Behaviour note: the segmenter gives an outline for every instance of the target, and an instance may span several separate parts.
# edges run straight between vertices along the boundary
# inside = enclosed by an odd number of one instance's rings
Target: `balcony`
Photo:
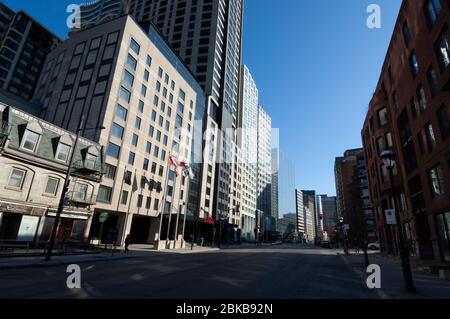
[[[73,173],[88,176],[100,176],[102,173],[102,167],[101,162],[97,159],[83,159],[85,160],[80,160],[73,163]]]
[[[96,204],[96,201],[97,197],[94,193],[93,191],[89,191],[77,190],[75,191],[71,191],[66,194],[66,201],[65,205],[68,206],[88,206]]]

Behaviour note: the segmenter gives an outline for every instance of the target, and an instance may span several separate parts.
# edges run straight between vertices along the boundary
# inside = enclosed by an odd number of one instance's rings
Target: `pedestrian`
[[[205,238],[201,237],[201,247],[205,246],[204,245],[204,239]]]
[[[131,237],[129,233],[126,237],[125,242],[125,251],[123,252],[128,253],[129,251],[129,247],[131,243]]]

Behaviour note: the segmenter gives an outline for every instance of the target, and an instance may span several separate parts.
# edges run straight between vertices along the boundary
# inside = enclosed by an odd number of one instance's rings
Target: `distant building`
[[[48,240],[53,226],[71,155],[73,153],[73,172],[62,213],[56,240],[60,242],[74,241],[79,242],[87,240],[93,217],[94,207],[98,197],[102,195],[99,186],[103,171],[103,153],[100,145],[81,137],[75,146],[76,135],[14,107],[0,103],[0,121],[1,125],[0,140],[0,190],[0,240],[8,240],[27,241],[36,246],[44,246]]]
[[[336,196],[321,195],[317,196],[320,198],[322,211],[322,217],[323,231],[327,233],[329,237],[333,232],[335,227],[338,222],[336,200]]]
[[[362,149],[353,149],[345,152],[343,157],[336,158],[335,165],[336,190],[337,194],[336,200],[338,217],[343,217],[344,223],[350,226],[348,233],[350,240],[360,239],[365,235],[369,241],[376,240],[376,235],[374,215],[368,191],[367,174],[365,167],[364,153]]]
[[[305,218],[308,237],[308,240],[313,241],[318,237],[320,232],[319,227],[320,221],[317,209],[316,198],[316,192],[313,190],[302,190],[303,198],[303,204],[305,208]]]
[[[302,239],[306,237],[306,229],[307,227],[305,217],[305,208],[303,202],[303,195],[302,191],[298,190],[296,190],[296,205],[297,231],[300,239],[301,238]]]
[[[270,115],[259,104],[258,109],[258,114],[257,123],[258,127],[257,142],[257,192],[257,208],[266,216],[271,216],[271,186],[272,184],[271,165],[272,124]]]
[[[31,99],[34,93],[39,76],[44,64],[47,55],[54,46],[60,42],[59,38],[54,35],[48,30],[23,11],[15,12],[0,2],[0,88],[15,94],[27,100]]]
[[[287,214],[291,214],[296,215],[295,170],[293,162],[288,159],[277,147],[272,150],[272,216],[278,220],[283,218]],[[277,226],[277,230],[281,233],[285,230]]]

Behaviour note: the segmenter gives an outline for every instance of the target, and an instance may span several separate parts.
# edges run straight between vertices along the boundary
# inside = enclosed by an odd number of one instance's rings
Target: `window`
[[[428,24],[430,28],[432,28],[436,22],[439,14],[441,12],[442,8],[440,2],[440,0],[428,0],[425,7],[425,11]]]
[[[135,127],[136,129],[140,129],[141,125],[141,121],[142,122],[140,117],[136,117],[135,122]]]
[[[166,157],[166,152],[167,151],[163,150],[161,152],[161,160],[165,161]]]
[[[133,86],[134,80],[134,76],[129,72],[125,70],[123,75],[122,82],[122,83],[130,88]]]
[[[150,67],[152,63],[152,59],[151,56],[147,55],[146,62],[147,66],[149,66]]]
[[[179,102],[177,106],[177,112],[181,114],[181,116],[184,112],[184,106],[183,104]]]
[[[153,104],[155,107],[158,107],[159,101],[159,97],[155,95],[154,97]]]
[[[100,185],[99,188],[98,192],[97,201],[104,203],[111,203],[112,195],[112,188],[102,185]]]
[[[164,102],[162,100],[161,103],[160,108],[161,112],[165,112],[165,108],[166,106]]]
[[[156,139],[159,143],[161,140],[161,133],[158,129],[156,136]]]
[[[18,189],[22,189],[24,180],[26,175],[26,171],[21,169],[14,168],[12,171],[12,172],[9,179],[8,186],[13,187]]]
[[[156,117],[157,115],[156,111],[153,110],[151,115],[151,119],[153,122],[156,121]]]
[[[166,147],[168,143],[168,136],[166,135],[164,135],[163,142],[163,143]]]
[[[56,153],[56,159],[60,161],[66,162],[69,156],[70,151],[71,147],[69,145],[61,143],[59,143]]]
[[[161,128],[163,125],[164,120],[162,116],[159,116],[159,123],[158,123]]]
[[[130,46],[131,50],[133,50],[138,56],[140,51],[140,46],[132,37],[131,39]]]
[[[40,135],[39,134],[29,130],[26,130],[24,136],[24,141],[22,145],[22,148],[34,152],[36,149],[39,139]]]
[[[127,113],[128,113],[127,109],[123,107],[119,104],[118,103],[116,110],[116,116],[121,119],[125,121],[126,121],[127,117]]]
[[[442,170],[440,166],[436,166],[436,167],[430,170],[428,174],[429,176],[431,191],[433,197],[437,197],[443,195],[445,192],[443,176],[443,174]]]
[[[145,97],[147,92],[147,87],[144,85],[142,85],[141,90],[141,95]]]
[[[137,147],[138,143],[138,135],[134,134],[133,133],[132,141],[132,145],[135,147]]]
[[[148,159],[144,159],[143,170],[147,171],[149,167],[149,161]]]
[[[438,88],[438,84],[437,77],[436,73],[432,65],[430,67],[427,72],[427,77],[430,89],[432,96],[435,96],[437,92]]]
[[[128,164],[133,165],[134,165],[135,159],[135,153],[133,152],[131,152],[129,153]]]
[[[393,148],[393,144],[392,135],[389,131],[387,134],[386,132],[386,146],[388,149],[392,149]]]
[[[146,153],[149,154],[150,154],[151,150],[151,148],[152,144],[149,142],[147,142],[146,147]]]
[[[163,74],[163,69],[160,67],[159,66],[158,73],[159,78],[162,78]]]
[[[130,67],[132,70],[136,70],[137,64],[137,60],[133,58],[130,54],[128,54],[126,64],[126,66]]]
[[[111,135],[119,139],[122,139],[123,137],[124,129],[125,128],[120,125],[116,123],[113,123],[111,133]]]
[[[47,182],[46,188],[45,190],[45,194],[54,195],[56,195],[59,183],[59,179],[57,178],[52,177],[48,177]]]
[[[130,91],[129,91],[122,86],[121,86],[119,94],[120,98],[128,103],[130,102],[131,95]]]
[[[180,88],[179,97],[182,101],[185,101],[185,92],[181,89]]]
[[[172,113],[172,108],[170,107],[168,107],[167,112],[168,117],[170,118]]]
[[[85,200],[87,195],[88,185],[86,184],[76,183],[74,187],[74,198],[80,200]]]
[[[379,156],[383,151],[385,151],[386,147],[385,149],[385,143],[383,138],[381,137],[377,139],[377,144],[378,152]]]
[[[139,100],[138,105],[138,111],[141,113],[143,113],[144,109],[144,102],[141,100]]]
[[[450,130],[450,125],[448,109],[447,105],[443,105],[438,109],[437,114],[440,131],[442,139],[444,140],[449,136]]]
[[[181,116],[177,114],[175,123],[176,127],[177,128],[181,128],[183,123],[182,117]]]
[[[126,205],[128,200],[128,191],[124,191],[126,190],[122,191],[121,199],[121,203],[122,205]]]
[[[168,74],[165,75],[165,80],[164,81],[167,86],[169,83],[169,79],[170,79]]]
[[[114,180],[116,176],[116,166],[114,166],[106,163],[104,164],[105,172],[105,178],[112,180]]]
[[[156,88],[157,92],[160,92],[161,88],[161,84],[158,80],[156,83]]]
[[[140,208],[142,207],[143,199],[143,195],[138,195],[137,207]]]
[[[448,31],[449,30],[445,30],[440,36],[436,44],[435,45],[435,51],[441,72],[442,72],[447,68],[450,63],[450,41]]]
[[[387,110],[386,108],[382,108],[382,109],[378,111],[378,114],[379,126],[383,126],[387,124],[388,124],[388,115]]]
[[[154,157],[156,157],[156,159],[159,155],[159,147],[155,146],[154,151]]]
[[[117,159],[119,158],[120,150],[120,146],[119,146],[115,144],[110,142],[108,145],[107,151],[107,155],[113,158]]]
[[[146,70],[144,72],[144,80],[147,81],[149,80],[149,72],[150,71]]]
[[[422,86],[420,86],[417,90],[417,98],[419,102],[419,106],[420,112],[424,112],[425,111],[427,107],[427,103],[425,95],[425,92]]]
[[[145,205],[146,209],[150,209],[151,205],[151,197],[147,197],[146,200],[146,207]]]
[[[433,128],[431,123],[427,123],[429,124],[426,124],[425,129],[427,141],[428,148],[429,152],[432,152],[436,147],[436,140]]]
[[[173,91],[175,88],[175,83],[172,79],[171,84],[171,90]]]
[[[405,22],[402,29],[403,34],[406,45],[407,46],[408,46],[411,40],[411,33],[408,25],[406,21]]]
[[[156,211],[159,210],[159,199],[155,198],[154,203],[154,207],[152,208]]]
[[[411,71],[414,79],[417,75],[418,75],[420,70],[419,67],[419,66],[415,52],[413,51],[410,56],[409,60]]]
[[[157,165],[154,161],[152,164],[151,173],[154,174],[156,173]]]

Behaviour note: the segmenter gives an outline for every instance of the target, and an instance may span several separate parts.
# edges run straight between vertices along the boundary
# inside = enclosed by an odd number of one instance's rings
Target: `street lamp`
[[[59,201],[58,207],[55,218],[50,237],[48,247],[46,251],[45,258],[46,261],[50,261],[51,259],[53,249],[55,241],[57,230],[59,225],[60,219],[64,206],[65,199],[70,183],[70,177],[72,172],[72,168],[75,156],[77,145],[82,131],[84,132],[88,130],[102,130],[106,128],[102,126],[101,127],[89,128],[83,128],[85,118],[83,114],[81,119],[79,127],[76,132],[77,133],[67,170],[63,188],[61,194]]]
[[[405,244],[405,238],[403,229],[400,217],[394,181],[393,171],[396,165],[395,158],[395,153],[390,150],[385,150],[380,156],[386,168],[388,169],[391,186],[391,192],[393,197],[396,220],[397,220],[397,227],[399,240],[400,254],[401,258],[404,281],[406,291],[411,293],[415,292],[409,258],[408,250]]]

